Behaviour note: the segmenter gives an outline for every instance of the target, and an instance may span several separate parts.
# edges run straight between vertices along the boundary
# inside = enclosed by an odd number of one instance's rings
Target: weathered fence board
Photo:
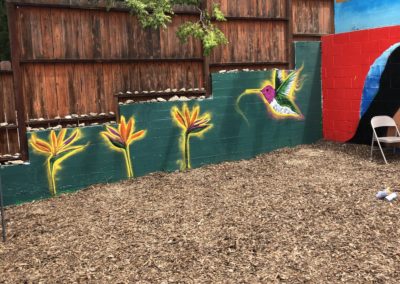
[[[19,152],[18,142],[18,138],[16,126],[15,107],[13,93],[14,95],[13,85],[13,81],[12,72],[3,70],[0,69],[0,156],[7,154],[14,154]]]
[[[15,123],[15,106],[13,98],[13,83],[12,72],[0,70],[0,122]]]
[[[186,88],[200,88],[204,85],[202,75],[202,62],[155,63],[119,63],[69,64],[23,64],[23,93],[26,104],[25,109],[28,118],[41,118],[51,119],[59,116],[63,117],[69,114],[87,114],[91,112],[98,113],[113,111],[116,109],[114,94],[118,92],[141,90],[157,91],[164,90],[170,85],[177,89]]]
[[[293,0],[292,16],[293,20],[293,33],[297,35],[306,34],[304,35],[310,34],[317,35],[333,33],[333,20],[332,15],[333,9],[333,1],[329,0],[321,0],[317,1],[313,0]]]
[[[286,41],[285,43],[286,31],[285,27],[288,24],[284,22],[274,22],[256,21],[252,22],[244,21],[235,21],[230,23],[226,22],[218,25],[228,38],[229,44],[218,48],[211,54],[211,63],[250,62],[282,62],[288,60],[285,53]]]
[[[42,59],[58,59],[127,58],[186,58],[201,57],[201,47],[198,41],[190,39],[188,44],[182,45],[177,43],[176,30],[181,23],[188,20],[197,20],[196,16],[181,16],[174,18],[169,29],[163,30],[142,29],[136,18],[127,13],[115,12],[79,10],[32,7],[25,7],[20,9],[20,23],[21,60]]]
[[[230,16],[253,17],[269,17],[273,18],[286,17],[286,11],[285,6],[286,0],[248,0],[244,1],[240,0],[208,0],[209,7],[211,7],[212,2],[219,4],[222,11],[225,15]]]

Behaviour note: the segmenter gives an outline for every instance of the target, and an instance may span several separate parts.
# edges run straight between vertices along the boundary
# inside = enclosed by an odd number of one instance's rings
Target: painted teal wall
[[[259,88],[261,83],[271,76],[271,71],[245,72],[222,74],[212,74],[213,94],[212,98],[201,101],[191,101],[187,103],[191,107],[198,104],[202,113],[211,112],[213,128],[204,134],[203,138],[192,137],[190,141],[192,167],[225,161],[245,159],[279,148],[315,142],[322,137],[321,112],[320,49],[320,44],[315,42],[304,42],[295,44],[296,56],[296,68],[300,68],[304,63],[302,74],[306,76],[302,89],[296,95],[296,102],[304,115],[305,120],[275,120],[268,113],[264,104],[258,96],[247,96],[242,99],[240,104],[249,121],[249,126],[235,110],[234,105],[237,98],[246,88]],[[158,171],[173,171],[179,169],[177,161],[182,158],[179,146],[180,130],[171,120],[171,108],[175,106],[182,107],[183,102],[164,102],[126,105],[120,107],[121,114],[128,118],[134,115],[136,122],[136,130],[148,129],[145,139],[132,143],[131,152],[135,176],[141,176]],[[83,136],[76,144],[88,144],[84,151],[73,156],[64,161],[57,175],[57,183],[58,193],[70,192],[93,184],[118,181],[127,177],[122,153],[110,150],[100,135],[105,126],[81,127]],[[30,149],[30,164],[3,167],[0,171],[3,181],[5,204],[10,205],[50,197],[45,166],[45,156],[38,155]],[[49,131],[36,132],[38,138],[48,140]]]

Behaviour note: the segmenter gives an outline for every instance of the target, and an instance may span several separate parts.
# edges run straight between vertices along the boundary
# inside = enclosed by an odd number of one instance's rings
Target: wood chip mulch
[[[83,191],[47,200],[7,208],[8,241],[0,244],[0,283],[255,283],[400,283],[400,201],[390,203],[374,199],[376,192],[386,186],[400,190],[400,155],[389,155],[389,165],[385,165],[377,151],[373,161],[369,161],[369,147],[365,146],[321,142],[316,144],[283,149],[259,156],[253,159],[208,166],[182,173],[159,173],[119,183],[95,186]]]

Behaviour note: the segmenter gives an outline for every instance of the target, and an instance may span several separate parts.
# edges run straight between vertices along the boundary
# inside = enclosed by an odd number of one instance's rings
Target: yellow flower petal
[[[35,134],[34,133],[31,137],[30,145],[37,151],[44,154],[50,155],[52,154],[51,147],[48,143],[43,140],[37,138]]]
[[[52,151],[53,154],[56,155],[58,145],[57,144],[57,138],[54,130],[51,130],[50,135],[50,140]]]
[[[118,127],[120,135],[123,141],[127,141],[123,138],[126,137],[126,121],[124,116],[121,116],[120,120],[119,129]]]
[[[190,127],[190,112],[186,104],[185,104],[183,108],[185,117],[186,125],[188,127]]]
[[[133,132],[133,128],[134,122],[133,118],[130,118],[127,125],[126,130],[124,138],[123,136],[124,141],[127,141],[129,137]]]
[[[186,129],[187,127],[187,126],[184,119],[182,115],[179,111],[180,110],[176,110],[176,112],[174,114],[175,119],[182,127]]]
[[[62,128],[59,133],[57,139],[57,144],[59,148],[62,144],[63,144],[66,133],[67,128],[66,130],[66,128]]]
[[[145,136],[147,132],[146,130],[141,130],[137,132],[132,134],[129,138],[127,142],[128,145],[135,141],[139,140],[145,137]]]
[[[193,124],[197,119],[199,112],[199,108],[200,110],[199,106],[197,106],[193,108],[190,122],[190,125],[194,125]]]

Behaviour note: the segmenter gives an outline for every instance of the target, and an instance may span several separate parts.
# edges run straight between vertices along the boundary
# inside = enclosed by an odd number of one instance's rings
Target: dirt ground
[[[390,166],[384,165],[379,153],[375,151],[375,161],[369,161],[369,147],[322,142],[314,145],[285,149],[262,155],[254,159],[208,166],[183,173],[159,173],[120,183],[96,186],[77,193],[6,209],[9,241],[0,244],[0,283],[71,283],[284,283],[400,283],[400,203],[375,200],[375,193],[385,185],[400,190],[399,170],[400,166],[400,155],[389,157]]]

